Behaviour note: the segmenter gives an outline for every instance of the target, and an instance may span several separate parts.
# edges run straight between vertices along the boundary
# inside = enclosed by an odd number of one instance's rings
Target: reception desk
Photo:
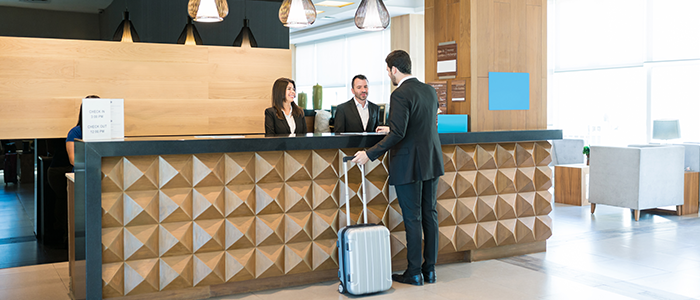
[[[71,288],[75,298],[93,299],[123,297],[131,299],[196,299],[331,280],[337,277],[337,231],[345,225],[344,186],[341,158],[379,142],[381,135],[340,135],[326,134],[295,137],[242,136],[130,138],[112,141],[76,142],[74,229]],[[440,231],[439,262],[472,261],[544,251],[547,238],[551,236],[551,220],[548,215],[552,208],[549,140],[562,138],[561,130],[522,131],[440,134],[446,174],[440,178],[437,200]],[[386,156],[366,165],[368,221],[386,225],[391,232],[391,247],[395,270],[405,268],[405,237],[400,210],[393,188],[388,185],[388,160]],[[357,196],[360,180],[359,169],[355,165],[348,172],[352,223],[362,218],[360,201]]]

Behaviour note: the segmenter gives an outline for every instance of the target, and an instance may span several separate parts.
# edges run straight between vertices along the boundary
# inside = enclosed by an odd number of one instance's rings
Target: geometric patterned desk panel
[[[338,268],[336,243],[338,230],[345,225],[344,182],[341,157],[355,153],[359,149],[313,150],[225,153],[187,155],[110,157],[102,159],[102,257],[103,297],[107,298],[222,284],[240,281],[334,269]],[[551,195],[550,144],[546,142],[451,145],[442,147],[446,173],[439,181],[437,206],[440,230],[440,253],[447,253],[490,248],[506,245],[544,241],[551,236]],[[394,191],[388,186],[387,162],[386,157],[367,164],[368,221],[386,225],[391,232],[391,248],[394,260],[405,259],[405,236],[400,209]],[[352,222],[363,219],[359,197],[360,173],[355,165],[348,171]]]

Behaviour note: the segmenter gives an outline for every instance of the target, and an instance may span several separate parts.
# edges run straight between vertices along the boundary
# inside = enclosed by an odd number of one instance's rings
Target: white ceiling
[[[104,9],[110,5],[113,0],[33,0],[28,2],[17,0],[0,0],[0,6],[6,6],[28,8],[50,10],[67,11],[89,13],[98,13],[100,9]]]
[[[317,15],[317,19],[315,23],[308,27],[300,29],[290,29],[290,44],[298,44],[348,34],[356,34],[360,32],[355,26],[354,21],[355,12],[362,0],[340,0],[340,1],[355,2],[351,5],[340,8],[321,6],[316,5],[316,11],[325,11]],[[383,1],[389,12],[390,16],[394,17],[407,14],[424,14],[424,0],[385,0]],[[313,0],[315,5],[325,0]]]

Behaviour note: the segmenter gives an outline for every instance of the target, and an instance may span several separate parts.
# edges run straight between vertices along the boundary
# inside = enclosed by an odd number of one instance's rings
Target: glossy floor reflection
[[[365,299],[535,299],[542,300],[567,299],[700,299],[700,220],[697,214],[683,217],[642,212],[640,222],[635,222],[629,210],[599,205],[595,214],[591,216],[589,207],[556,205],[551,215],[554,221],[554,233],[548,243],[547,252],[495,260],[471,263],[460,263],[438,266],[438,283],[419,287],[396,284],[387,292],[362,298]],[[64,299],[67,293],[65,263],[0,270],[0,299]],[[337,280],[310,285],[215,298],[255,300],[266,299],[305,300],[314,299],[354,299],[358,297],[337,294]],[[38,282],[34,279],[38,271],[51,274]],[[31,288],[20,283],[34,280]]]
[[[0,269],[41,264],[67,261],[67,250],[46,247],[37,240],[34,234],[34,183],[4,184],[3,174],[0,174]]]

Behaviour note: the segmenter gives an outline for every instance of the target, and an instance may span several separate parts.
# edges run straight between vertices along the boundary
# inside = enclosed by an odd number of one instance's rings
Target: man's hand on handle
[[[363,165],[369,161],[369,159],[365,152],[366,151],[359,151],[355,153],[355,158],[351,161],[354,163],[358,164]]]

